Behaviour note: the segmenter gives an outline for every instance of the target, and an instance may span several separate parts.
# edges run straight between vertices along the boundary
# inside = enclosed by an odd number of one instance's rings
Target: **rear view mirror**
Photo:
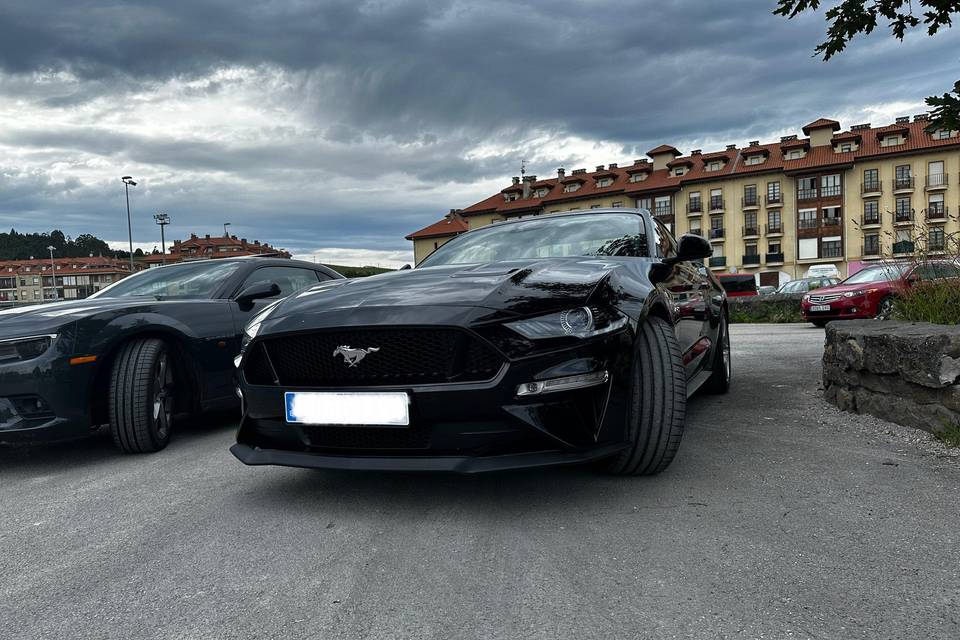
[[[274,282],[262,281],[253,284],[245,288],[236,296],[235,300],[242,309],[250,309],[254,300],[274,297],[282,293],[279,285]]]

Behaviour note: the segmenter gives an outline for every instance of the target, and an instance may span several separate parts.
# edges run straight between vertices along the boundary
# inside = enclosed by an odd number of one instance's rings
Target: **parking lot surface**
[[[243,466],[228,453],[235,427],[228,418],[182,431],[167,450],[150,456],[121,456],[104,434],[79,443],[0,449],[0,638],[778,638],[960,638],[960,460],[924,435],[871,418],[840,413],[823,403],[818,386],[824,331],[805,325],[733,325],[734,383],[729,396],[692,398],[684,441],[672,468],[655,478],[613,478],[580,467],[476,476],[361,474]]]

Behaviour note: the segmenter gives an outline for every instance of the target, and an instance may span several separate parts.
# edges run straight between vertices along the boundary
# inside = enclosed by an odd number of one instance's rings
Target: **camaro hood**
[[[557,259],[499,262],[484,264],[444,266],[398,271],[371,277],[331,283],[318,286],[290,297],[275,310],[277,318],[294,313],[319,313],[333,310],[366,307],[446,306],[479,307],[521,314],[537,312],[583,304],[607,274],[618,266],[618,261],[598,259],[561,258]]]
[[[0,311],[0,339],[47,333],[81,318],[110,310],[131,308],[143,304],[156,304],[156,300],[150,297],[144,298],[97,298],[22,306]]]

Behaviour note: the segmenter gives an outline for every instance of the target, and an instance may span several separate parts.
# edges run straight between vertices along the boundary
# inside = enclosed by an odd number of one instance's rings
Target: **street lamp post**
[[[128,222],[129,257],[130,267],[130,273],[134,273],[133,254],[132,231],[132,226],[129,199],[129,187],[137,184],[132,178],[131,176],[123,176],[121,179],[125,186],[126,205]]]
[[[226,227],[231,226],[232,222],[225,222],[223,223],[224,233],[224,237],[228,237],[228,232]]]
[[[161,227],[161,240],[162,262],[164,265],[166,261],[164,227],[170,223],[170,216],[165,213],[158,213],[153,216],[157,224]]]
[[[47,248],[50,253],[51,267],[51,282],[53,290],[53,301],[58,299],[55,276],[55,269],[54,254],[55,247],[51,245],[47,247]]]

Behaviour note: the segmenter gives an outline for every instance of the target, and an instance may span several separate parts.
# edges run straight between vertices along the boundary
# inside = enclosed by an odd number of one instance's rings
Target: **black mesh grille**
[[[272,372],[262,345],[258,343],[252,349],[245,362],[243,372],[246,379],[250,384],[259,385],[270,385],[274,384],[274,377]]]
[[[300,334],[267,339],[263,343],[282,386],[320,387],[343,386],[408,385],[490,380],[495,376],[503,363],[498,353],[479,339],[462,330],[450,328],[388,328],[358,328],[358,329]],[[334,353],[341,346],[359,349],[375,348],[353,366],[348,365],[345,356]]]

